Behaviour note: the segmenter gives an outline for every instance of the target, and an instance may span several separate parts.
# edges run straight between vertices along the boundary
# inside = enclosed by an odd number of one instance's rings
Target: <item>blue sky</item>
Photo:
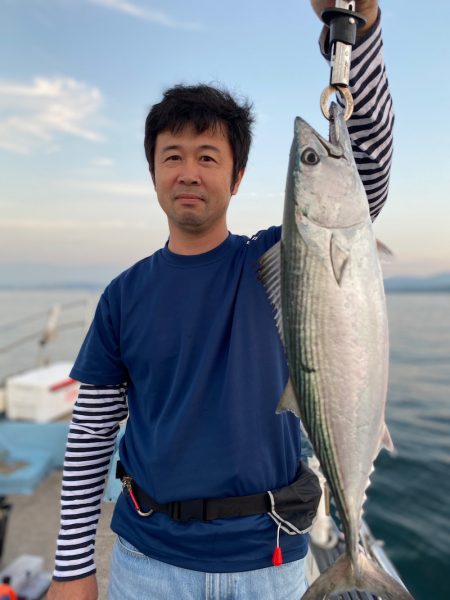
[[[285,178],[294,117],[299,114],[325,135],[328,126],[319,109],[319,95],[328,82],[329,69],[318,50],[317,41],[321,26],[307,0],[244,2],[114,0],[0,0],[0,267],[13,264],[18,274],[37,274],[49,264],[70,279],[105,275],[106,279],[163,245],[167,236],[166,220],[156,201],[143,151],[143,125],[148,110],[166,87],[179,82],[220,84],[253,101],[257,118],[254,141],[245,179],[228,215],[232,232],[249,234],[281,221]],[[449,138],[448,101],[448,65],[450,60],[447,34],[450,12],[448,0],[433,1],[431,15],[418,0],[382,0],[385,55],[396,110],[395,153],[389,201],[376,224],[376,234],[395,252],[396,259],[384,268],[387,275],[406,273],[427,274],[450,269],[450,165],[446,145]]]

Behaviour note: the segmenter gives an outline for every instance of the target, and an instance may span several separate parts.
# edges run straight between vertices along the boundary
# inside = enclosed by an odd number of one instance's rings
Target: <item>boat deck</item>
[[[51,572],[53,568],[55,546],[59,528],[59,502],[62,470],[53,470],[50,474],[31,495],[8,495],[7,500],[12,507],[7,528],[2,560],[1,569],[12,563],[14,559],[23,554],[30,554],[44,557],[44,568]],[[115,535],[109,528],[113,509],[113,505],[109,503],[103,503],[97,536],[96,553],[97,576],[99,588],[99,600],[107,599],[107,590],[110,558]]]

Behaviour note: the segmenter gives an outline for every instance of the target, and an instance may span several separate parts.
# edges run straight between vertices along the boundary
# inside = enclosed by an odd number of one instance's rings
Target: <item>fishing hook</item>
[[[330,96],[334,93],[339,93],[341,97],[345,103],[345,108],[344,117],[345,121],[349,120],[353,112],[354,106],[354,102],[353,97],[348,87],[340,85],[330,85],[321,93],[320,103],[321,109],[324,116],[327,120],[331,120],[330,112],[329,107],[329,100]]]

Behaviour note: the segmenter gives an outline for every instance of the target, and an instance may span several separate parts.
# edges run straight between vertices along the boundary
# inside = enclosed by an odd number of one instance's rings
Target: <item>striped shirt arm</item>
[[[58,537],[53,578],[58,581],[64,581],[82,578],[95,573],[94,552],[95,538],[106,477],[120,423],[128,415],[126,385],[100,386],[81,384],[77,400],[75,404],[66,447],[62,482],[60,531]]]
[[[368,35],[362,38],[353,49],[350,76],[350,90],[354,99],[354,112],[347,124],[352,143],[353,152],[358,170],[367,194],[372,221],[377,217],[387,199],[393,149],[393,135],[394,113],[383,56],[383,45],[380,17]]]

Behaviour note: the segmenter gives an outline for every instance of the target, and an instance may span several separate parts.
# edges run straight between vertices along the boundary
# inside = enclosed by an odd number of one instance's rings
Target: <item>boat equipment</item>
[[[0,325],[0,337],[8,339],[11,331],[20,333],[25,333],[0,346],[0,359],[16,349],[27,345],[32,342],[37,345],[37,355],[34,361],[34,366],[38,367],[50,364],[50,357],[45,354],[50,344],[61,332],[69,330],[77,330],[86,333],[92,318],[92,305],[88,297],[62,304],[57,302],[49,310],[29,315],[18,320]],[[80,307],[84,310],[81,316],[77,315],[73,320],[67,319],[61,323],[61,316],[69,313],[74,309],[79,309]],[[25,334],[26,326],[37,321],[45,320],[44,327]],[[1,393],[5,382],[0,372],[0,414],[2,411]],[[9,377],[16,373],[8,373]],[[23,371],[19,367],[19,372]]]
[[[366,23],[366,19],[355,11],[355,0],[335,0],[335,7],[323,10],[321,17],[325,24],[329,26],[330,30],[329,42],[331,51],[331,64],[330,83],[322,93],[320,102],[323,115],[330,121],[330,113],[328,103],[330,96],[335,93],[339,93],[345,103],[345,120],[349,119],[353,113],[354,103],[352,95],[349,89],[349,83],[352,48],[356,41],[357,29]]]
[[[2,561],[3,549],[12,505],[7,499],[7,495],[24,494],[31,494],[42,482],[52,469],[62,469],[69,421],[43,423],[10,421],[5,417],[6,405],[6,381],[17,373],[11,370],[6,374],[2,360],[17,349],[21,351],[16,372],[24,371],[24,361],[28,358],[35,367],[41,367],[50,363],[50,356],[46,354],[59,332],[67,330],[87,331],[92,315],[91,301],[87,298],[53,306],[49,310],[43,311],[0,325],[0,524],[0,588],[4,579],[10,580],[10,587],[17,591],[20,600],[37,600],[43,598],[51,582],[51,573],[44,571],[43,557],[31,555],[22,555],[3,569]],[[5,593],[5,586],[0,592],[0,599]]]

